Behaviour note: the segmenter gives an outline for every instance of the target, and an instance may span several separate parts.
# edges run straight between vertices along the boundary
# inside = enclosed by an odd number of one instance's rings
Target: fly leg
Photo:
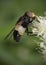
[[[32,31],[28,31],[28,27],[27,26],[26,31],[27,35],[30,36],[37,36],[37,34],[33,34],[33,32]]]

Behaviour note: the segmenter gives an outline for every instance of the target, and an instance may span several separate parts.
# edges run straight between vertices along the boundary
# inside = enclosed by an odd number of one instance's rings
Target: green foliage
[[[46,62],[45,60],[44,62],[43,56],[41,52],[42,52],[41,49],[37,43],[42,40],[40,40],[40,39],[34,36],[30,36],[32,37],[26,35],[26,33],[23,35],[20,41],[19,43],[18,41],[18,43],[14,41],[12,36],[7,40],[3,41],[4,37],[6,36],[9,31],[10,33],[11,28],[12,29],[19,18],[21,16],[25,13],[24,12],[29,10],[33,11],[38,15],[42,15],[44,11],[45,13],[46,9],[46,6],[45,8],[46,4],[46,0],[0,0],[0,65],[46,65],[45,61]]]

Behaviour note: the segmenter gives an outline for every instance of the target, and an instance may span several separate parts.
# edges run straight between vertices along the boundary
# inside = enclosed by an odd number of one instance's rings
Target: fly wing
[[[14,33],[13,32],[15,28],[16,27],[12,28],[12,30],[8,33],[4,39],[5,41],[8,37],[12,36],[10,35]]]

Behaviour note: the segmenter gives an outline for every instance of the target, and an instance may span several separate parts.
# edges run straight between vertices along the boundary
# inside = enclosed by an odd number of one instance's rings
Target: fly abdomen
[[[15,41],[16,39],[17,43],[19,41],[21,37],[24,33],[26,29],[27,28],[25,28],[22,26],[17,24],[13,33],[13,37]]]
[[[21,37],[21,36],[18,31],[14,30],[13,35],[14,40],[17,42],[19,42],[19,41]]]

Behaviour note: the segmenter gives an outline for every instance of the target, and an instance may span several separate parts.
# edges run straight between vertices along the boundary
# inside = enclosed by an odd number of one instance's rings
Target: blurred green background
[[[21,15],[22,16],[26,11],[30,11],[29,10],[34,12],[38,15],[44,15],[44,12],[46,12],[46,0],[0,0],[0,65],[46,65],[46,60],[43,59],[43,54],[42,56],[41,51],[38,44],[36,44],[40,41],[42,41],[38,38],[33,36],[30,37],[26,35],[26,33],[23,35],[20,41],[20,42],[17,43],[14,41],[12,35],[8,40],[4,41],[3,40],[4,38],[10,31],[15,25],[15,24]]]

